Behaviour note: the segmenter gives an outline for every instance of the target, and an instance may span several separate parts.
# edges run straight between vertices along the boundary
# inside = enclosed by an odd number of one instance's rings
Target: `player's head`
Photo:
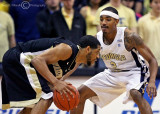
[[[150,7],[151,7],[153,12],[157,14],[159,14],[160,12],[160,0],[150,0]]]
[[[100,14],[100,22],[101,28],[103,32],[109,33],[116,29],[117,25],[119,21],[119,17],[118,12],[115,8],[111,7],[107,7],[103,9]]]
[[[100,47],[100,43],[95,37],[90,35],[85,35],[87,36],[84,36],[80,39],[79,44],[80,48],[82,49],[84,54],[86,57],[86,62],[85,63],[90,66],[92,64],[98,59],[96,58],[99,58]]]

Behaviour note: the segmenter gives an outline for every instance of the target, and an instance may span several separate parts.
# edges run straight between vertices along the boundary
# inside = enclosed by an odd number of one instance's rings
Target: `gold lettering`
[[[56,64],[53,64],[53,67],[55,72],[56,78],[61,78],[63,76],[63,72],[61,68],[58,63],[54,63]]]
[[[112,53],[110,53],[110,58],[113,59],[114,59],[114,54]]]
[[[125,59],[127,58],[123,55],[121,55],[121,61],[127,60]]]
[[[120,55],[118,54],[114,55],[117,56],[115,58],[116,60],[120,60]]]
[[[121,61],[127,60],[126,59],[125,55],[121,55],[113,53],[107,53],[109,54],[105,54],[101,55],[101,58],[104,60],[108,60],[113,59]]]

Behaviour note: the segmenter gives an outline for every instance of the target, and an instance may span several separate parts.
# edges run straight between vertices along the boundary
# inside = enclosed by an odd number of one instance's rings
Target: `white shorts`
[[[126,91],[127,91],[126,97],[124,99],[123,103],[127,103],[130,100],[132,100],[129,93],[129,90],[134,89],[140,90],[138,89],[143,89],[145,88],[140,88],[146,83],[149,76],[149,72],[144,74],[146,75],[143,78],[141,75],[141,71],[139,70],[135,71],[119,72],[112,72],[107,69],[102,72],[99,73],[93,77],[88,80],[84,83],[83,84],[88,87],[92,90],[98,95],[89,99],[96,104],[101,108],[105,106],[121,95],[123,93]]]

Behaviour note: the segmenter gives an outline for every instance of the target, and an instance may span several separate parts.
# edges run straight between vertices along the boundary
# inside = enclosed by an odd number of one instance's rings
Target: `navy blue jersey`
[[[48,38],[36,40],[29,41],[25,43],[20,43],[18,44],[22,51],[24,55],[29,56],[32,60],[32,56],[33,58],[34,56],[42,53],[46,50],[50,48],[54,47],[59,44],[62,43],[68,44],[72,49],[72,54],[70,58],[64,61],[57,61],[59,62],[51,65],[48,65],[50,70],[55,76],[59,78],[66,74],[69,71],[74,68],[75,62],[75,58],[77,54],[78,50],[77,46],[68,40],[64,40],[63,36],[58,38]],[[60,71],[61,69],[62,71],[62,72]]]
[[[43,95],[47,96],[52,97],[51,95],[53,94],[48,85],[48,81],[42,76],[36,70],[31,63],[31,60],[36,56],[51,48],[52,48],[61,43],[64,43],[68,45],[72,48],[72,55],[68,59],[63,61],[61,60],[56,63],[55,63],[48,65],[49,69],[56,78],[60,78],[72,69],[73,69],[76,63],[75,62],[78,51],[79,50],[77,46],[71,42],[62,38],[57,38],[49,39],[45,38],[47,39],[41,39],[37,40],[29,41],[25,43],[19,43],[16,47],[11,49],[6,52],[3,58],[3,62],[2,62],[4,73],[2,81],[2,109],[7,109],[11,107],[24,107],[37,103]],[[54,57],[54,52],[53,55]]]

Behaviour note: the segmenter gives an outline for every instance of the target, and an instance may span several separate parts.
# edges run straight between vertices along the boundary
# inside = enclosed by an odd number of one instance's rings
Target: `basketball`
[[[63,95],[63,100],[62,97],[59,92],[55,90],[54,92],[53,101],[56,106],[60,109],[64,111],[68,111],[73,109],[74,108],[79,104],[80,96],[78,90],[72,85],[68,85],[76,91],[76,93],[75,93],[72,91],[71,91],[74,97],[74,99],[67,91],[68,96],[70,100],[71,101],[68,101],[66,96],[65,95],[64,93]]]

